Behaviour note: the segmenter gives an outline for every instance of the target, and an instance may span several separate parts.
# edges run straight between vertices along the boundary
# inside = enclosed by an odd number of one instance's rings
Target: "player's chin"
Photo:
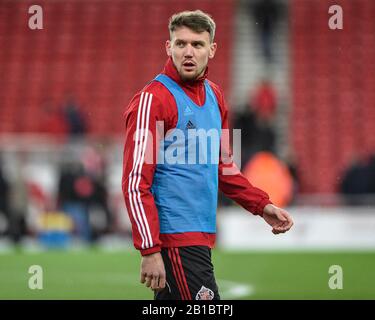
[[[197,78],[195,76],[187,75],[185,76],[183,76],[182,79],[184,81],[193,81]]]
[[[181,75],[182,80],[187,81],[192,81],[196,79],[197,77],[197,73],[192,71],[182,71],[180,75]]]

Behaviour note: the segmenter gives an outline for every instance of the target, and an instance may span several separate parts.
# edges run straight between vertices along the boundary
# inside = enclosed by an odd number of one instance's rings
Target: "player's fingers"
[[[284,231],[286,231],[290,229],[290,228],[293,224],[293,222],[290,216],[288,215],[284,218],[286,218],[286,220],[281,222],[282,223],[277,224],[277,229]]]
[[[151,281],[151,289],[154,290],[158,289],[159,287],[159,277],[157,276],[153,276],[152,280]]]
[[[274,229],[279,231],[283,230],[284,226],[284,223],[279,223],[275,225],[274,225],[273,229],[274,227]]]
[[[288,230],[283,227],[276,227],[275,228],[274,227],[272,231],[275,235],[276,234],[284,233]]]
[[[288,221],[284,222],[280,225],[281,230],[282,229],[286,229],[284,228],[288,225]]]
[[[146,278],[146,279],[145,283],[146,287],[150,287],[151,284],[152,276],[147,275]]]
[[[165,275],[161,275],[159,279],[159,285],[160,289],[164,289],[166,284],[166,279]]]
[[[140,282],[143,283],[145,282],[146,274],[145,273],[141,273]]]
[[[279,221],[283,222],[287,222],[288,219],[287,218],[285,215],[285,214],[282,210],[278,210],[276,214],[277,217]]]
[[[284,233],[290,229],[293,225],[294,224],[292,219],[288,216],[286,221],[284,222],[279,223],[274,225],[273,228],[273,233],[275,234]]]
[[[283,223],[281,222],[276,222],[272,224],[272,227],[275,229],[277,229],[281,227]]]
[[[284,228],[286,231],[290,229],[293,225],[294,223],[292,219],[288,219],[288,222]]]
[[[159,277],[158,282],[157,286],[153,289],[153,290],[158,292],[163,290],[165,286],[163,287],[161,287],[161,281]]]
[[[289,223],[288,221],[284,223],[283,223],[280,228],[280,230],[282,230],[286,231],[288,227]]]

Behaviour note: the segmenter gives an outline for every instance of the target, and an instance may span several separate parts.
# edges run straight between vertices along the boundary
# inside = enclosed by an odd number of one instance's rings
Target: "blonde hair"
[[[207,31],[210,36],[210,42],[212,43],[214,39],[215,33],[216,25],[214,21],[211,16],[207,14],[200,10],[196,10],[194,11],[185,11],[177,13],[171,16],[169,23],[169,30],[171,38],[172,36],[172,32],[179,28],[184,26],[190,29],[195,32],[200,33]]]

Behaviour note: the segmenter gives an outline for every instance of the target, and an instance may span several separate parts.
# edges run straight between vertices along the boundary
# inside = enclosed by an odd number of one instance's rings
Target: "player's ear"
[[[165,44],[166,52],[168,56],[171,56],[172,55],[171,50],[171,41],[169,40],[167,40]]]
[[[211,43],[210,46],[209,58],[211,59],[214,58],[217,48],[217,43]]]

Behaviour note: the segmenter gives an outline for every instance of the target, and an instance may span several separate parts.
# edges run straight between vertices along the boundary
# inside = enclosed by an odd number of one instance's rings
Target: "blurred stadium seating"
[[[355,156],[364,156],[374,153],[375,147],[375,107],[375,97],[371,88],[375,88],[374,66],[375,40],[373,36],[375,25],[373,17],[375,10],[375,2],[363,0],[355,1],[338,1],[344,10],[344,30],[333,31],[328,28],[327,9],[333,1],[301,1],[295,0],[291,2],[290,27],[292,52],[291,56],[292,66],[291,70],[293,99],[291,117],[291,123],[289,135],[294,147],[300,169],[301,193],[337,193],[342,174]]]
[[[90,133],[94,135],[122,134],[121,115],[133,94],[139,90],[160,71],[166,60],[164,45],[168,35],[167,21],[176,10],[192,7],[198,7],[211,13],[218,22],[217,39],[220,43],[220,50],[213,64],[211,77],[219,81],[224,89],[228,88],[230,71],[230,55],[234,5],[235,1],[191,1],[185,3],[175,0],[167,3],[163,0],[149,1],[126,0],[96,1],[40,1],[44,11],[44,29],[33,31],[28,28],[28,7],[34,2],[30,1],[1,1],[0,56],[1,66],[0,83],[1,89],[0,132],[27,133],[38,132],[43,114],[43,105],[47,102],[53,105],[61,105],[68,94],[73,93],[89,121]]]

